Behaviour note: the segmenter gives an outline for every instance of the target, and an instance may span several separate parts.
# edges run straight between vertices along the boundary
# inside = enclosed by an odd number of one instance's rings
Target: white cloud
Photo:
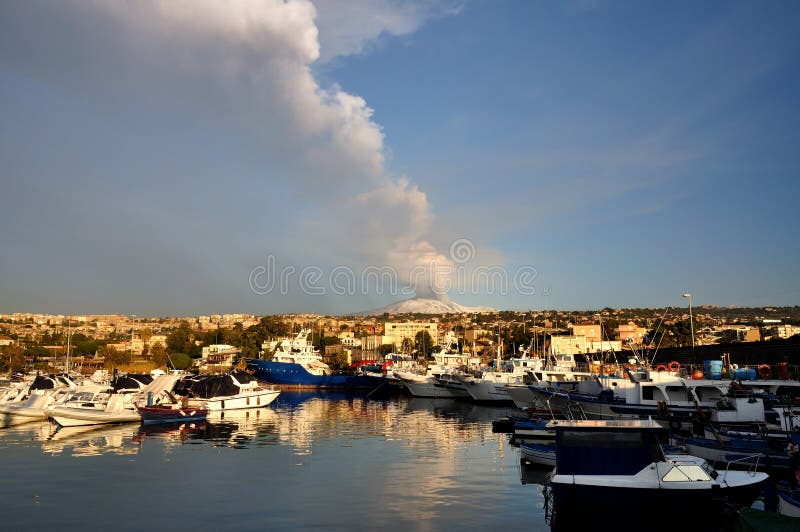
[[[337,86],[322,87],[315,78],[311,67],[320,59],[362,52],[367,44],[383,34],[398,35],[411,33],[428,19],[453,11],[452,5],[425,2],[357,1],[337,3],[321,2],[318,9],[308,0],[142,0],[135,2],[88,1],[63,3],[52,8],[47,4],[25,6],[8,25],[0,23],[0,30],[9,29],[15,50],[0,55],[3,62],[85,91],[116,95],[126,105],[136,106],[153,97],[192,114],[217,116],[244,131],[263,151],[264,157],[288,170],[281,178],[289,179],[326,234],[332,235],[325,246],[347,249],[350,260],[391,265],[399,270],[406,283],[417,268],[450,261],[425,238],[434,219],[426,195],[406,178],[394,179],[384,169],[384,139],[381,127],[372,120],[373,112],[364,99]],[[57,30],[49,34],[40,26],[45,10],[50,21],[57,21]]]
[[[398,36],[411,34],[416,31],[428,20],[458,13],[462,3],[454,0],[349,0],[345,1],[329,0],[316,0],[321,48],[321,61],[327,61],[335,57],[362,53],[369,45],[384,35]]]

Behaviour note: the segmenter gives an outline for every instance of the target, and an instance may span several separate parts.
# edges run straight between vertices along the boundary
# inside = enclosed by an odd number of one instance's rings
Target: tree
[[[377,351],[380,356],[384,357],[390,354],[394,351],[394,345],[392,344],[382,344],[382,345],[378,347]]]
[[[403,338],[401,345],[401,352],[405,354],[411,354],[414,348],[414,342],[415,341],[410,338]]]
[[[196,335],[188,323],[184,321],[167,336],[167,348],[170,353],[184,353],[193,358],[199,358],[202,354],[202,349],[195,341]]]
[[[191,358],[187,354],[181,353],[174,353],[170,354],[170,358],[173,365],[174,369],[183,370],[187,370],[191,368],[193,363]]]
[[[114,347],[108,346],[104,346],[99,349],[98,354],[104,358],[104,364],[107,369],[112,369],[120,366],[126,362],[127,356],[124,352],[117,351]]]
[[[159,342],[157,342],[150,347],[149,353],[152,361],[160,367],[166,366],[168,361],[165,347]]]
[[[8,371],[12,373],[18,372],[23,370],[26,362],[25,351],[21,345],[17,344],[11,344],[3,348],[3,355],[0,359],[0,366],[4,371]]]
[[[144,355],[148,354],[150,348],[149,344],[151,337],[152,339],[153,334],[151,329],[146,327],[140,331],[139,335],[144,345],[143,348],[143,353]]]
[[[414,345],[415,349],[419,356],[426,358],[428,354],[431,350],[433,346],[433,341],[430,335],[427,330],[423,330],[416,333],[414,341]]]

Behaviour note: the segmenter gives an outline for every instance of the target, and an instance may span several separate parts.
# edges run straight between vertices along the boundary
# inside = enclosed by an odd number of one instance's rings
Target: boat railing
[[[740,463],[748,463],[747,471],[751,476],[755,476],[756,471],[757,472],[759,460],[766,455],[762,453],[757,453],[750,455],[746,456],[733,460],[729,460],[724,474],[723,475],[723,481],[726,481],[727,474],[730,469],[732,465]]]

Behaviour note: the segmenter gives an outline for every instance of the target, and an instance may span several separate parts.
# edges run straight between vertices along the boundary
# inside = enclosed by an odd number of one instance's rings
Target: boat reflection
[[[544,486],[548,477],[552,473],[553,469],[552,467],[546,467],[533,464],[521,457],[519,464],[520,468],[520,482],[524,485],[532,484]]]
[[[70,452],[72,457],[85,457],[106,454],[133,455],[138,453],[140,448],[134,437],[139,427],[138,423],[127,423],[118,425],[98,425],[67,427],[61,427],[53,426],[49,435],[41,440],[42,450],[45,454],[57,455]]]

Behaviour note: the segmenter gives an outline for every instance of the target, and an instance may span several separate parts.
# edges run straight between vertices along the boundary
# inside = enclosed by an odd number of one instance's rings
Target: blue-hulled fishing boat
[[[385,377],[361,374],[347,374],[335,373],[322,359],[321,355],[308,340],[309,330],[303,330],[293,339],[280,342],[271,360],[261,359],[247,359],[247,366],[258,380],[288,388],[367,390],[374,390],[388,381]]]

